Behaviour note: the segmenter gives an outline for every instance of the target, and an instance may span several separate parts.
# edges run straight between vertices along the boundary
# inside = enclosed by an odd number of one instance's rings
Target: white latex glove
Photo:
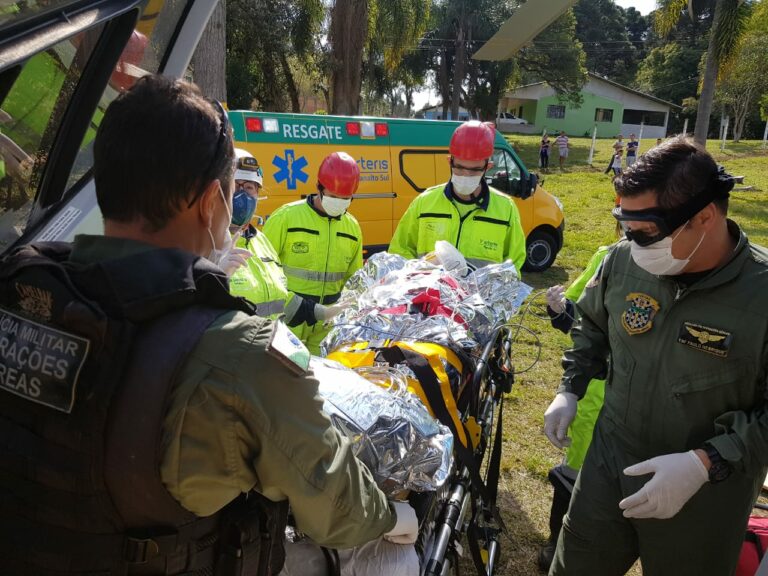
[[[222,257],[218,264],[221,269],[226,273],[227,277],[231,277],[234,272],[242,266],[246,264],[247,261],[252,255],[249,250],[241,248],[232,248],[226,255]]]
[[[624,510],[623,515],[629,518],[650,518],[667,519],[676,515],[687,501],[708,481],[708,472],[698,455],[693,450],[683,453],[677,453],[659,456],[641,462],[625,469],[624,474],[631,476],[636,476],[653,473],[653,477],[637,492],[621,501],[618,506]]]
[[[393,501],[392,504],[396,514],[396,523],[393,529],[383,535],[384,539],[396,544],[411,544],[415,543],[418,536],[418,520],[414,509],[406,502],[401,502]]]
[[[566,309],[566,299],[564,295],[564,287],[560,285],[556,285],[547,289],[546,296],[547,305],[557,314],[562,314]]]
[[[570,445],[571,441],[570,437],[566,436],[567,431],[576,414],[577,410],[578,397],[575,394],[567,392],[563,392],[557,394],[545,412],[544,417],[544,433],[553,445],[559,448],[564,448]]]
[[[329,305],[315,304],[314,310],[315,318],[319,321],[324,322],[329,320],[340,314],[344,309],[346,307],[340,304]]]

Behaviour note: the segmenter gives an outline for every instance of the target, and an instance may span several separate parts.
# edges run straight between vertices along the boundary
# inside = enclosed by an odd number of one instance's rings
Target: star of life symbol
[[[295,190],[297,187],[297,180],[303,183],[307,182],[309,176],[304,170],[308,163],[305,157],[301,156],[296,159],[294,149],[285,149],[283,158],[277,155],[273,158],[272,163],[278,170],[274,175],[276,182],[286,181],[288,190]]]

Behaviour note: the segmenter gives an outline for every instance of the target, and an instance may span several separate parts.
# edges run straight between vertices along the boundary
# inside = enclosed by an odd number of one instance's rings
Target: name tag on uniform
[[[293,372],[298,375],[306,374],[309,370],[311,355],[305,346],[287,326],[281,320],[274,323],[273,333],[266,348],[266,352],[279,360],[289,368]]]
[[[0,390],[12,393],[25,399],[69,414],[74,404],[78,380],[89,351],[89,340],[24,318],[0,308]]]
[[[690,322],[684,322],[680,329],[678,337],[678,343],[682,344],[701,351],[723,358],[727,356],[732,342],[732,334],[726,331]]]

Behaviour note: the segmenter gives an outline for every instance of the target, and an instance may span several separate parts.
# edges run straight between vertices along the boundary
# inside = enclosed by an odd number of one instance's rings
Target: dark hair
[[[679,206],[691,198],[721,185],[718,178],[718,167],[713,158],[701,147],[683,136],[670,139],[652,148],[638,158],[636,162],[614,180],[615,190],[620,197],[632,197],[651,191],[656,193],[659,207],[669,209]],[[713,201],[722,214],[727,214],[728,198],[722,197]]]
[[[94,144],[94,173],[97,201],[105,219],[128,222],[141,217],[152,231],[162,229],[183,205],[193,203],[212,180],[220,179],[224,190],[228,190],[233,176],[234,150],[231,133],[226,117],[221,115],[214,104],[206,100],[194,84],[150,74],[138,80],[131,89],[119,95],[107,109],[99,127]]]

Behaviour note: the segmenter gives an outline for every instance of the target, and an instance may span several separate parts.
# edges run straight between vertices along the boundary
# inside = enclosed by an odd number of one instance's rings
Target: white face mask
[[[346,212],[351,203],[351,198],[346,199],[331,197],[325,194],[321,195],[321,205],[324,212],[332,217],[336,217],[340,216]]]
[[[455,193],[462,196],[470,196],[480,184],[481,179],[483,178],[483,174],[468,176],[460,176],[452,174],[451,180],[453,187]]]
[[[212,244],[212,249],[207,259],[215,264],[219,265],[229,253],[231,251],[233,244],[233,238],[229,228],[232,219],[232,215],[221,187],[219,187],[220,194],[224,203],[228,215],[227,224],[225,231],[225,236],[226,234],[224,245],[220,249],[216,247],[216,243],[210,226],[207,230]]]
[[[630,242],[631,255],[636,264],[651,274],[659,276],[673,276],[681,273],[688,264],[702,243],[706,234],[704,233],[696,246],[686,259],[677,259],[672,254],[672,246],[674,239],[684,230],[684,226],[674,237],[667,237],[653,244],[643,247],[634,242]]]

